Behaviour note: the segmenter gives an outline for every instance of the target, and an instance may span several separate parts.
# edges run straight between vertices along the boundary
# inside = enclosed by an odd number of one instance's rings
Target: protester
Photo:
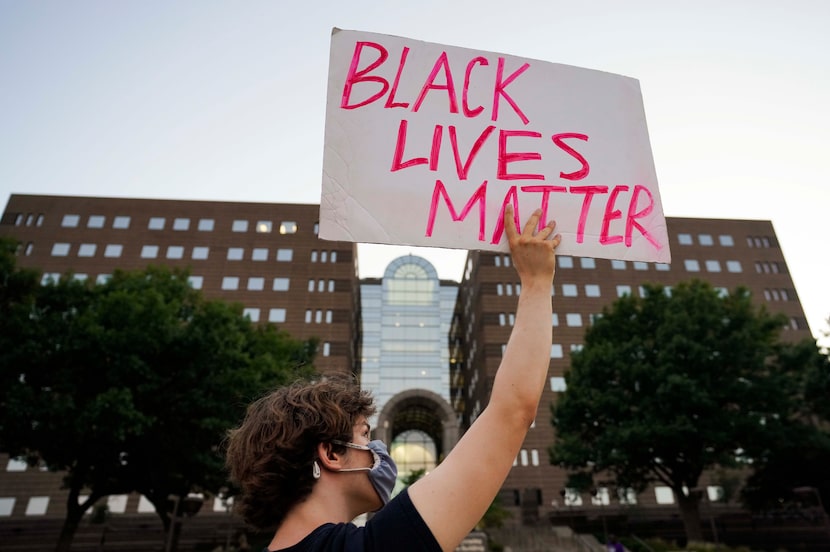
[[[552,336],[551,288],[555,269],[555,250],[562,238],[553,234],[553,221],[539,228],[541,211],[536,210],[520,231],[510,205],[504,211],[506,236],[521,285],[514,327],[492,386],[490,402],[440,465],[389,501],[397,470],[383,443],[371,440],[368,419],[376,411],[370,395],[349,378],[330,376],[311,382],[298,382],[275,391],[250,405],[244,422],[228,434],[227,467],[242,491],[235,501],[246,522],[259,529],[276,529],[268,550],[288,552],[358,551],[453,551],[481,519],[503,483],[536,416],[539,400],[547,380]],[[351,523],[358,515],[378,511],[362,528]]]

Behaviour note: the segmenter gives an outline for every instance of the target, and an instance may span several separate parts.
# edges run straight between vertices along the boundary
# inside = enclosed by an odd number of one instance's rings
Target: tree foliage
[[[769,363],[784,320],[753,306],[748,290],[740,288],[729,294],[722,294],[705,282],[692,281],[670,288],[646,285],[644,297],[625,296],[606,309],[586,333],[583,351],[573,354],[571,370],[566,374],[567,390],[551,409],[558,438],[550,450],[552,462],[573,471],[576,477],[611,486],[641,490],[650,484],[663,484],[674,490],[689,540],[701,540],[698,482],[702,473],[710,467],[744,465],[766,450],[767,435],[781,425],[783,373]]]
[[[781,389],[790,399],[788,412],[783,417],[783,431],[769,435],[767,450],[757,457],[753,465],[753,472],[742,492],[743,501],[754,510],[766,510],[778,508],[785,504],[815,508],[821,505],[830,509],[830,477],[827,470],[830,465],[830,361],[826,352],[821,352],[815,342],[809,340],[793,345],[782,345],[778,355],[778,366],[789,375],[787,387]]]
[[[37,286],[37,275],[14,268],[11,244],[4,246],[0,268],[3,332],[0,362],[0,449],[66,474],[64,482],[69,494],[65,527],[58,549],[67,549],[82,514],[103,496],[139,492],[152,502],[166,526],[169,522],[169,495],[185,496],[190,492],[216,492],[226,482],[220,446],[227,429],[238,423],[248,403],[267,389],[311,373],[316,343],[296,340],[271,326],[254,326],[242,314],[241,306],[206,300],[188,284],[187,272],[157,268],[134,272],[116,272],[107,283],[93,286],[64,277],[54,285]]]

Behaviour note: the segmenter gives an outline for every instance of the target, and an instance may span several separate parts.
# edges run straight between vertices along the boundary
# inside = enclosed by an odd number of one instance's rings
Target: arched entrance
[[[423,389],[409,389],[393,396],[384,406],[378,416],[375,437],[389,444],[398,464],[401,475],[406,475],[411,467],[416,469],[423,465],[428,470],[443,459],[459,440],[459,427],[456,415],[449,404],[439,394]]]

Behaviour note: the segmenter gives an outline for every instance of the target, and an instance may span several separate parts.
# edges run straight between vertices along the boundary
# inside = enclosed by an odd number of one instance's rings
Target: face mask
[[[367,446],[335,440],[331,442],[351,448],[359,450],[367,450],[371,452],[375,461],[371,468],[354,468],[337,470],[341,472],[368,471],[368,478],[385,506],[389,501],[396,481],[397,471],[396,464],[389,454],[386,446],[381,440],[374,440],[369,442]]]

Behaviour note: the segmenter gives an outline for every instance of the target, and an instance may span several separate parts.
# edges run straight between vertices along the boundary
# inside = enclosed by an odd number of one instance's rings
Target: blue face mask
[[[389,501],[396,482],[397,472],[396,464],[389,454],[386,446],[381,440],[374,440],[365,445],[366,446],[337,440],[331,442],[351,448],[359,450],[366,450],[371,452],[374,459],[374,463],[372,467],[362,468],[353,468],[337,470],[341,472],[368,471],[368,476],[370,481],[385,506]]]

